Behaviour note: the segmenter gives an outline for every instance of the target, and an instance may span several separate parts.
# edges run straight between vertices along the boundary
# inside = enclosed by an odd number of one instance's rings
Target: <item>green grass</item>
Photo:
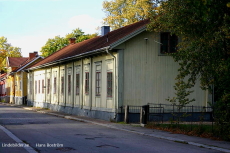
[[[124,122],[116,122],[119,124],[127,124]]]
[[[3,98],[0,102],[6,103],[5,102],[5,100]]]
[[[190,135],[197,136],[212,138],[214,137],[215,126],[214,128],[212,125],[200,124],[182,124],[184,123],[177,124],[173,123],[169,124],[158,124],[151,122],[152,123],[148,123],[146,127],[148,128],[157,129],[168,131],[174,133],[178,133]]]
[[[186,132],[195,131],[199,134],[201,134],[207,132],[212,132],[212,125],[196,124],[159,124],[158,126],[163,128],[180,129]]]

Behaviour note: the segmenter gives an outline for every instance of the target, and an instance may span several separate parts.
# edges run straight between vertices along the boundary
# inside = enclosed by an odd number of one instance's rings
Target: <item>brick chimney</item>
[[[29,60],[30,60],[38,56],[38,52],[34,51],[33,53],[29,53]]]
[[[69,44],[75,44],[76,38],[69,38]]]
[[[110,32],[110,26],[102,26],[101,29],[101,36],[103,36]]]

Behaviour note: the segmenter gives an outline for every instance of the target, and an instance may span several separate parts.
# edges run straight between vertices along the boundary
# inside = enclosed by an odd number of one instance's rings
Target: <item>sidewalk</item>
[[[230,153],[230,142],[213,140],[205,138],[197,137],[193,136],[189,136],[181,134],[173,134],[169,132],[153,129],[148,129],[140,126],[136,124],[135,125],[129,124],[124,124],[114,123],[102,120],[90,118],[82,116],[78,116],[66,114],[45,109],[31,107],[14,105],[11,104],[1,103],[2,104],[20,107],[24,109],[29,110],[35,111],[40,113],[44,113],[57,116],[58,117],[84,122],[90,123],[118,130],[120,130],[137,134],[148,136],[155,138],[165,139],[171,141],[197,146],[211,149],[224,152],[228,152]]]

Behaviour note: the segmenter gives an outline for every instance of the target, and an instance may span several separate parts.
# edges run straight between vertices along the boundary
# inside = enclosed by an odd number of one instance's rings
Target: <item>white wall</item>
[[[40,102],[44,103],[44,102],[63,106],[78,107],[88,109],[97,110],[110,111],[111,112],[115,110],[116,105],[115,100],[116,100],[115,79],[115,59],[106,53],[101,55],[77,60],[65,64],[61,64],[50,68],[39,69],[29,73],[28,78],[32,80],[33,88],[33,94],[27,97],[31,101]],[[107,97],[107,72],[112,72],[113,76],[113,87],[112,91],[113,91],[112,97]],[[101,96],[96,95],[96,72],[101,71]],[[41,83],[44,78],[44,93],[40,92],[40,93],[35,94],[35,81],[40,81],[40,90],[42,90]],[[85,76],[87,71],[89,74],[89,92],[87,95],[85,92]],[[76,74],[79,74],[80,80],[80,86],[79,92],[78,96],[76,93]],[[64,77],[64,91],[62,94],[61,88],[61,77]],[[48,95],[48,79],[50,79],[50,92]],[[54,87],[54,80],[56,77],[56,93]],[[68,91],[70,87],[70,93]],[[70,83],[69,80],[69,76],[70,78]],[[115,52],[115,56],[117,56]]]

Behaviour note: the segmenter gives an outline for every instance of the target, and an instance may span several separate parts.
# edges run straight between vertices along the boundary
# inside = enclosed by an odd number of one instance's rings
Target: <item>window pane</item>
[[[89,94],[89,72],[86,72],[85,75],[85,94]]]
[[[163,54],[168,52],[168,49],[169,45],[168,47],[169,41],[169,36],[168,38],[169,33],[161,33],[161,53]]]
[[[54,79],[54,88],[52,89],[54,89],[53,93],[56,94],[56,76]]]
[[[107,97],[112,97],[112,72],[107,72]]]
[[[44,80],[42,80],[42,93],[44,93]]]
[[[64,92],[64,76],[62,76],[61,79],[61,94],[65,93]]]
[[[40,93],[40,79],[38,82],[38,93]]]
[[[22,90],[22,81],[20,79],[20,90]]]
[[[96,72],[96,96],[100,96],[101,94],[101,88],[100,90],[101,86],[101,72]]]
[[[160,47],[161,51],[160,49],[161,54],[169,53],[173,53],[176,52],[176,47],[178,43],[178,37],[176,35],[172,35],[168,32],[163,32],[160,34],[161,40],[161,49]]]
[[[76,74],[76,95],[79,95],[79,91],[80,91],[79,87],[79,83],[80,79],[79,81],[80,77],[79,74]]]
[[[68,94],[71,94],[71,75],[68,75]]]
[[[170,35],[170,53],[172,53],[176,52],[177,48],[178,41],[178,37],[176,35],[172,35],[171,37]]]
[[[47,94],[51,93],[50,92],[50,79],[48,79],[47,82]]]

